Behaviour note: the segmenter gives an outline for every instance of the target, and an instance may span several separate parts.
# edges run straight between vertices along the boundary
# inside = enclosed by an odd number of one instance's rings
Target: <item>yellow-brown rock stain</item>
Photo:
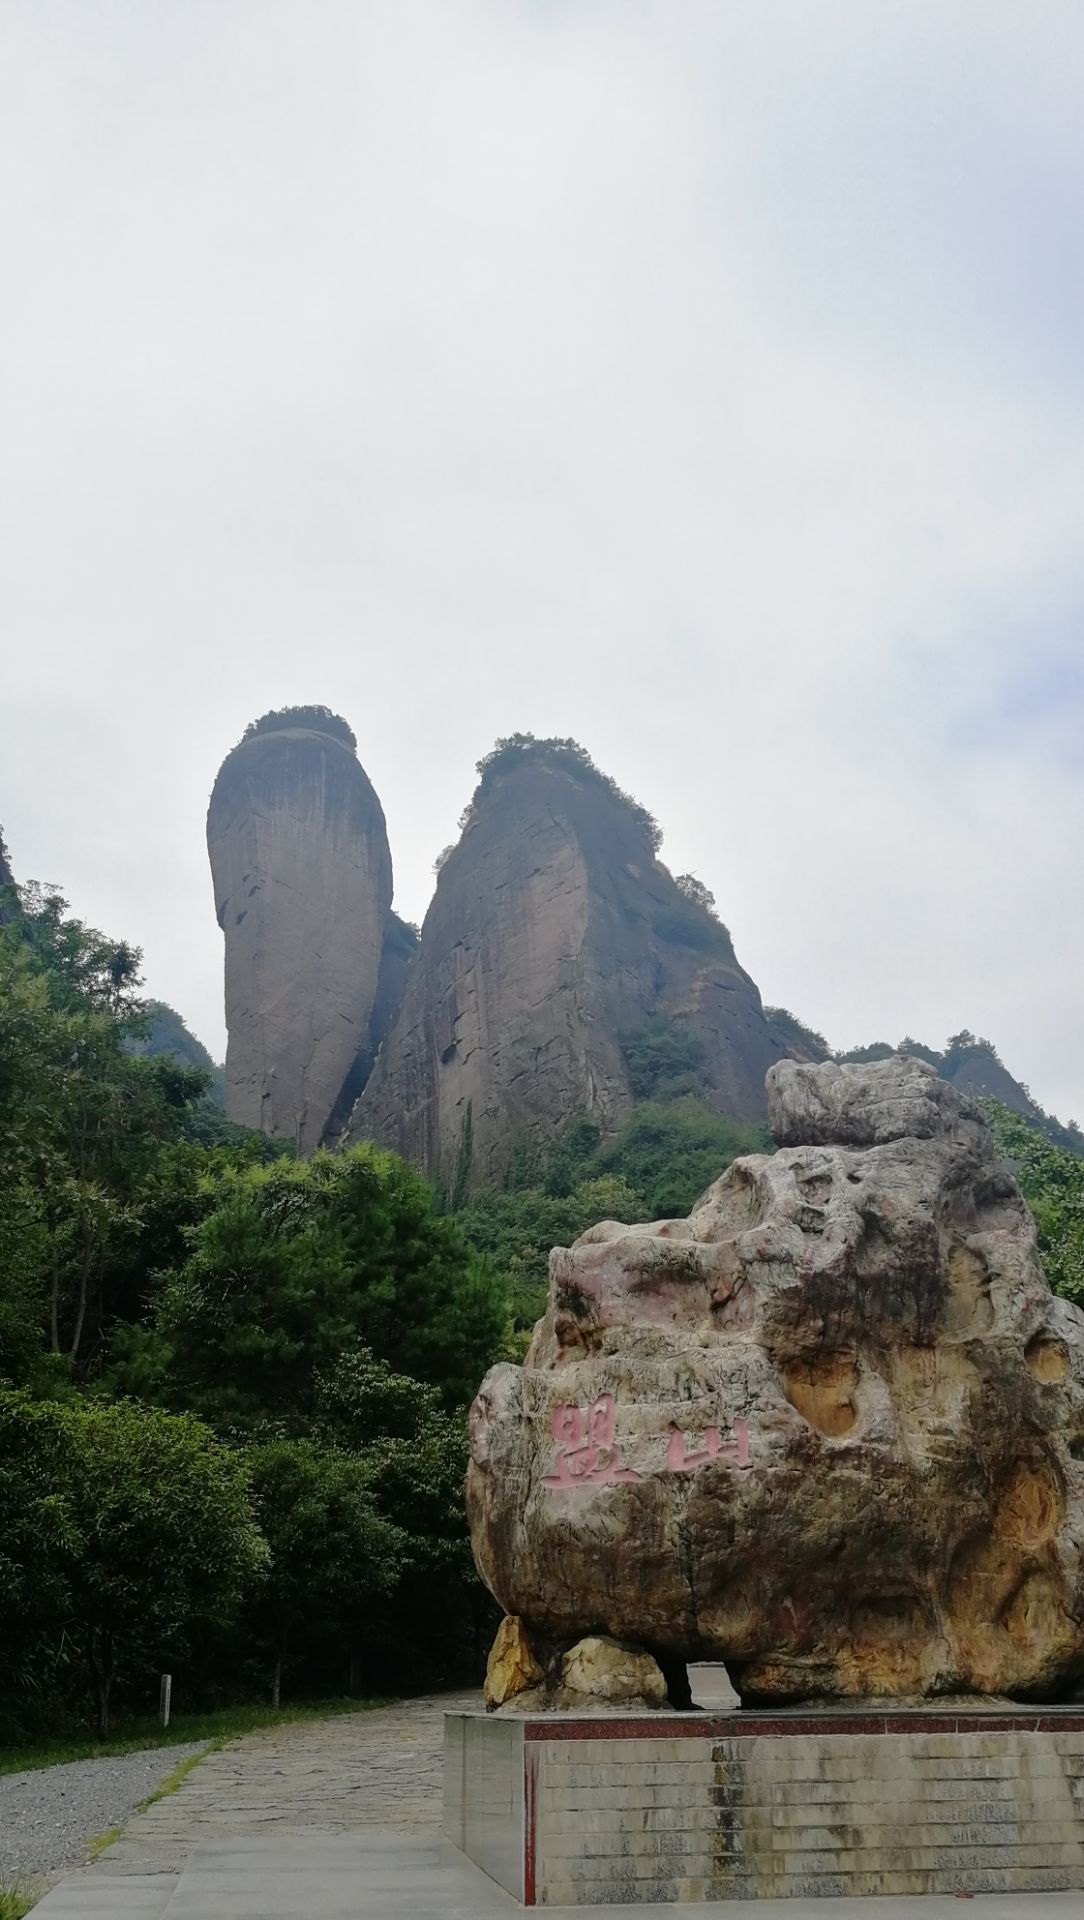
[[[986,1260],[979,1254],[964,1246],[956,1246],[949,1255],[946,1267],[946,1285],[943,1324],[945,1334],[986,1334],[993,1325],[994,1313],[990,1292],[990,1275]]]
[[[808,1423],[829,1438],[843,1437],[855,1428],[858,1418],[855,1396],[858,1376],[856,1356],[853,1348],[821,1351],[800,1356],[783,1368],[782,1383],[788,1400]]]
[[[1069,1360],[1066,1348],[1060,1340],[1040,1334],[1030,1342],[1025,1351],[1026,1362],[1033,1375],[1043,1384],[1060,1384],[1067,1379],[1069,1371]]]

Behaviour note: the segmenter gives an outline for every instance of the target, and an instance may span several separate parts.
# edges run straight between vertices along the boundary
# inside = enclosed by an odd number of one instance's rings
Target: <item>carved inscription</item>
[[[564,1402],[554,1409],[550,1420],[555,1455],[550,1472],[542,1480],[547,1489],[575,1490],[594,1485],[638,1481],[643,1475],[624,1464],[621,1448],[615,1438],[616,1410],[612,1394],[602,1394],[586,1409]],[[716,1460],[742,1468],[749,1464],[748,1426],[741,1417],[734,1419],[731,1439],[724,1444],[715,1426],[688,1435],[676,1426],[671,1429],[662,1471],[676,1473],[693,1473]]]
[[[609,1482],[638,1480],[642,1476],[622,1464],[620,1447],[614,1441],[615,1409],[612,1394],[603,1394],[585,1411],[571,1404],[560,1404],[553,1412],[551,1426],[555,1447],[555,1457],[551,1473],[544,1477],[543,1484],[550,1488],[572,1488]]]
[[[733,1421],[733,1440],[725,1445],[721,1442],[718,1428],[710,1427],[693,1437],[693,1450],[688,1452],[689,1438],[677,1428],[672,1429],[667,1451],[666,1470],[673,1472],[693,1472],[714,1460],[721,1460],[744,1468],[749,1462],[748,1426],[745,1420],[739,1417]]]

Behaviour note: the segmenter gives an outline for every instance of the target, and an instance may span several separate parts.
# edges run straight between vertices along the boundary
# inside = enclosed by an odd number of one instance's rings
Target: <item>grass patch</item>
[[[209,1752],[216,1750],[224,1744],[224,1738],[220,1738],[203,1747],[200,1752],[183,1758],[155,1790],[133,1807],[133,1815],[143,1812],[160,1800],[176,1792],[187,1776]],[[93,1837],[89,1843],[88,1860],[93,1862],[108,1848],[123,1836],[126,1823],[111,1828]],[[4,1920],[3,1911],[0,1907],[0,1920]]]
[[[88,1860],[94,1862],[104,1850],[119,1840],[123,1832],[123,1825],[117,1825],[91,1838],[88,1844]]]
[[[176,1792],[187,1776],[209,1753],[218,1749],[224,1744],[225,1735],[204,1747],[199,1753],[187,1756],[180,1761],[161,1784],[136,1806],[135,1812],[143,1812],[159,1801]]]
[[[156,1720],[126,1722],[104,1743],[90,1736],[71,1736],[41,1741],[30,1745],[0,1749],[0,1775],[48,1767],[108,1755],[116,1755],[193,1742],[218,1743],[262,1727],[365,1711],[389,1703],[383,1699],[336,1698],[288,1705],[276,1709],[257,1705],[227,1707],[210,1713],[174,1716],[168,1729],[163,1730]],[[0,1920],[8,1919],[0,1906]]]
[[[20,1878],[16,1881],[0,1878],[0,1920],[22,1920],[32,1909],[41,1895],[42,1889],[40,1885]]]

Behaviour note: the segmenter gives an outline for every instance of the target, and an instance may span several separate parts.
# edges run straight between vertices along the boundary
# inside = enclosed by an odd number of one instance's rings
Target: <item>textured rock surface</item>
[[[506,1615],[500,1626],[488,1659],[484,1687],[484,1697],[487,1707],[494,1708],[540,1683],[543,1678],[543,1670],[535,1656],[522,1621]]]
[[[621,1037],[659,1015],[702,1047],[700,1070],[706,1095],[731,1116],[756,1120],[764,1117],[764,1073],[788,1049],[765,1019],[756,987],[738,964],[726,928],[684,896],[655,857],[644,826],[618,796],[563,766],[529,758],[498,774],[477,803],[461,840],[442,868],[400,1010],[350,1124],[351,1137],[374,1137],[451,1184],[467,1160],[473,1185],[498,1177],[515,1148],[547,1146],[571,1115],[588,1112],[606,1129],[620,1123],[632,1102]]]
[[[602,1705],[625,1706],[642,1703],[658,1709],[666,1704],[666,1685],[662,1672],[652,1657],[641,1649],[625,1645],[604,1636],[592,1635],[577,1642],[564,1656],[561,1669],[561,1690],[571,1704],[590,1700]]]
[[[488,1660],[484,1696],[487,1707],[529,1713],[559,1709],[581,1712],[613,1710],[656,1710],[667,1706],[667,1683],[659,1664],[645,1649],[601,1635],[587,1635],[568,1648],[543,1635],[533,1642],[521,1618],[504,1617]]]
[[[781,1064],[769,1074],[770,1116],[781,1150],[735,1161],[686,1220],[633,1227],[607,1222],[552,1255],[549,1305],[522,1368],[502,1364],[489,1373],[472,1410],[467,1496],[476,1561],[498,1601],[535,1631],[572,1642],[590,1630],[645,1644],[662,1655],[721,1658],[745,1699],[952,1694],[1058,1695],[1084,1670],[1084,1314],[1050,1294],[1037,1261],[1033,1220],[977,1112],[921,1062],[894,1060],[858,1068]]]
[[[357,1055],[365,1047],[377,990],[392,892],[391,861],[382,807],[348,740],[337,732],[301,725],[254,732],[226,757],[211,795],[207,831],[218,918],[225,935],[225,990],[228,1037],[224,1102],[230,1119],[296,1140],[304,1152],[319,1144]]]

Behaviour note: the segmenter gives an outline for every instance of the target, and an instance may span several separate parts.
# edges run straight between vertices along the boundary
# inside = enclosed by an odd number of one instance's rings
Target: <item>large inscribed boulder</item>
[[[467,1497],[476,1562],[497,1600],[551,1647],[598,1633],[644,1646],[661,1659],[721,1658],[745,1700],[981,1694],[1054,1697],[1084,1671],[1084,1314],[1051,1294],[1039,1266],[1033,1220],[978,1111],[918,1060],[895,1058],[865,1066],[776,1064],[767,1075],[769,1114],[778,1152],[736,1160],[685,1219],[632,1227],[607,1221],[551,1256],[549,1303],[522,1367],[499,1365],[486,1377],[472,1410]]]

